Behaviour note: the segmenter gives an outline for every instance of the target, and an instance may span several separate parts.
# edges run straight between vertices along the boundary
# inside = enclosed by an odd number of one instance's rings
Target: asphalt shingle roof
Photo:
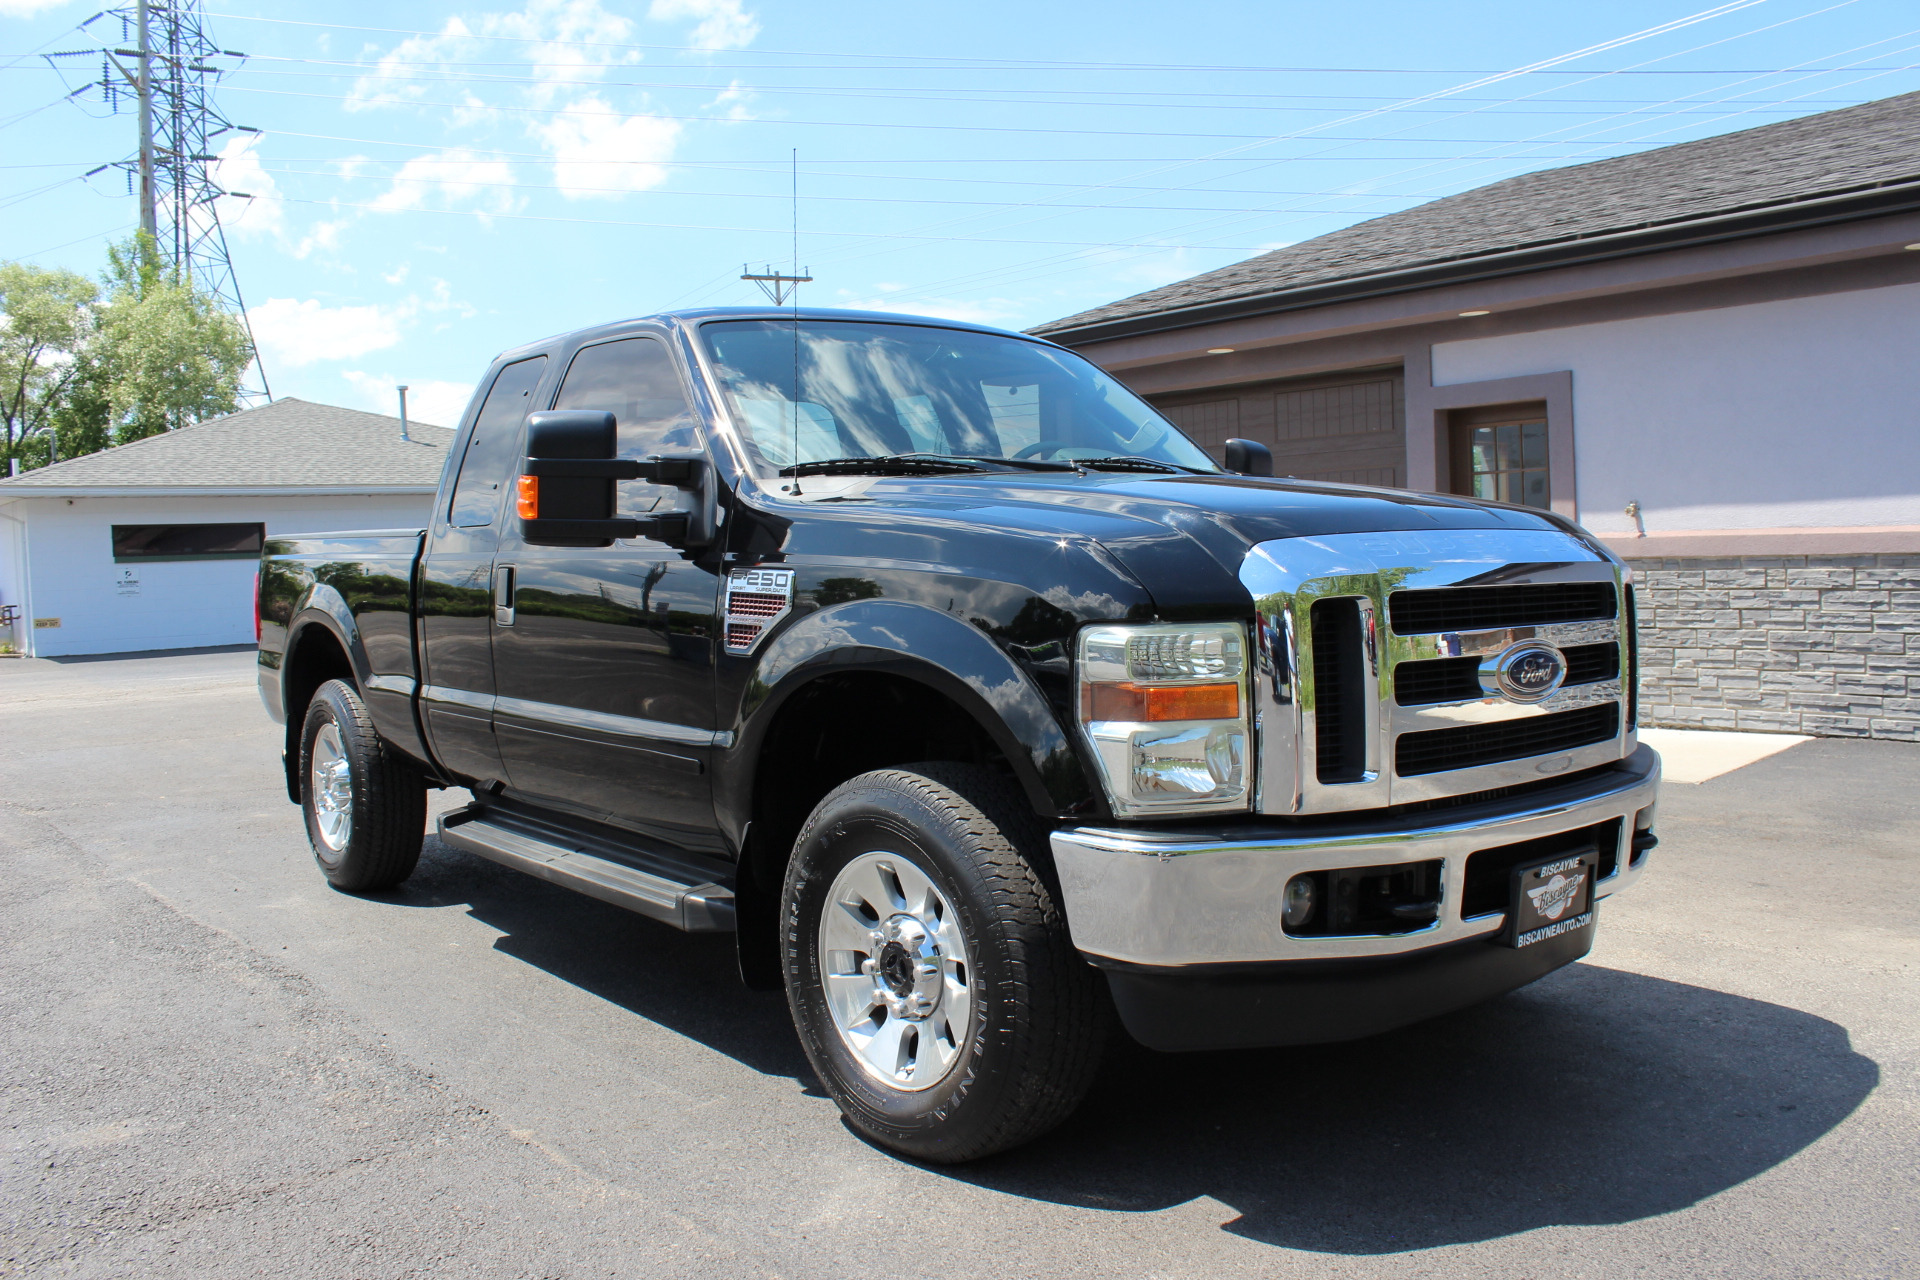
[[[1032,332],[1049,335],[1113,321],[1262,296],[1386,272],[1739,211],[1920,178],[1920,92],[1905,95],[1622,157],[1526,174],[1360,223],[1217,270],[1038,326]]]
[[[268,488],[435,487],[454,433],[451,429],[409,421],[410,440],[402,440],[399,418],[288,398],[0,480],[0,496],[53,488]]]

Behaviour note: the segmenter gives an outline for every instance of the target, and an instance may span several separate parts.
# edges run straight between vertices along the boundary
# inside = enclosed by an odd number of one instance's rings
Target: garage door
[[[1237,437],[1261,441],[1273,450],[1276,475],[1388,487],[1405,487],[1406,455],[1402,377],[1397,369],[1302,379],[1279,380],[1149,397],[1152,403],[1219,460],[1225,440]]]

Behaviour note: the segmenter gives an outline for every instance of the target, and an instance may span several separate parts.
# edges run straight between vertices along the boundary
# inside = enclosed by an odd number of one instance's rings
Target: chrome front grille
[[[1240,574],[1257,606],[1259,811],[1276,815],[1340,812],[1427,801],[1518,785],[1620,759],[1633,751],[1631,597],[1624,595],[1626,569],[1576,537],[1544,530],[1339,535],[1273,541],[1254,548]],[[1527,693],[1496,674],[1500,659],[1547,648],[1564,663],[1564,677],[1552,692]]]

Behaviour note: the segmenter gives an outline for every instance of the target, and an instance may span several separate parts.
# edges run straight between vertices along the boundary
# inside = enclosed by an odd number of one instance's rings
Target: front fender
[[[766,734],[784,701],[812,680],[826,674],[859,671],[883,672],[909,678],[942,693],[971,716],[1008,760],[1036,813],[1048,817],[1089,817],[1104,805],[1066,732],[1033,680],[983,632],[942,610],[902,601],[871,599],[841,604],[807,615],[774,637],[763,651],[742,699],[734,748],[714,781],[722,815],[747,813],[751,807],[755,763]]]

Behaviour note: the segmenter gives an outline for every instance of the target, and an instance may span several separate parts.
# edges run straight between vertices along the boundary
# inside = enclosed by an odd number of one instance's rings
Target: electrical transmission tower
[[[103,20],[118,21],[121,39],[116,46],[49,56],[55,58],[101,55],[101,78],[95,85],[114,114],[130,109],[138,116],[138,152],[89,172],[119,169],[127,175],[130,194],[138,193],[141,230],[153,238],[162,265],[218,300],[242,320],[251,346],[254,339],[215,201],[222,196],[251,198],[251,193],[223,190],[212,177],[217,139],[227,134],[258,133],[258,129],[229,122],[213,104],[212,87],[246,55],[219,48],[207,30],[201,0],[139,0],[132,6],[103,12],[83,25],[83,29]],[[271,396],[256,345],[255,365],[261,385],[241,392],[248,403]]]

